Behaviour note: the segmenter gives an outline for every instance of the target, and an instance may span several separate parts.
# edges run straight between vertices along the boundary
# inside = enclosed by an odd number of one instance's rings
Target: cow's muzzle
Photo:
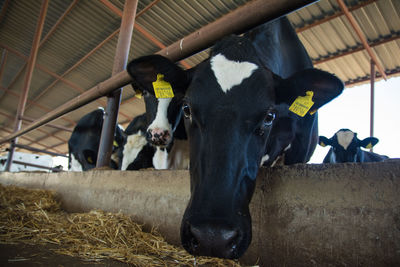
[[[146,138],[149,143],[155,146],[167,146],[171,141],[171,137],[172,139],[170,132],[167,130],[162,129],[158,128],[153,128],[155,129],[149,129],[146,134]]]
[[[220,222],[221,223],[216,222],[210,223],[192,224],[187,221],[182,223],[181,232],[181,239],[183,247],[192,255],[201,256],[208,256],[221,258],[234,259],[239,258],[247,248],[250,243],[243,232],[238,228],[230,226],[228,224]]]

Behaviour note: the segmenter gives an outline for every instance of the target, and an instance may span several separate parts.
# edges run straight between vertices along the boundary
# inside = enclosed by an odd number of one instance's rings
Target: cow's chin
[[[181,224],[181,242],[186,251],[195,256],[205,256],[232,259],[237,259],[241,257],[247,249],[251,241],[251,220],[250,215],[246,216],[241,215],[235,218],[225,219],[206,219],[200,215],[192,216],[188,215],[188,209],[186,211]]]

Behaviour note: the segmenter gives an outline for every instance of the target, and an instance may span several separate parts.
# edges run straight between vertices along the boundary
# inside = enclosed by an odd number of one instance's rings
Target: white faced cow
[[[147,56],[132,61],[127,65],[127,70],[133,79],[132,86],[143,94],[146,108],[146,118],[148,125],[146,132],[146,139],[155,149],[155,153],[153,157],[153,164],[156,169],[187,169],[189,166],[189,155],[187,137],[182,116],[182,100],[186,90],[187,81],[180,78],[186,73],[177,66],[169,70],[170,65],[168,60],[160,56]],[[170,90],[167,95],[159,95],[155,93],[154,81],[155,83],[159,74],[163,74],[162,81],[169,84]]]
[[[319,144],[324,147],[328,145],[331,147],[323,161],[323,163],[333,163],[356,162],[379,162],[389,158],[386,156],[380,155],[375,153],[362,150],[361,147],[366,148],[371,148],[377,144],[379,140],[374,137],[368,137],[362,140],[357,139],[357,134],[348,129],[342,129],[337,132],[329,139],[323,136],[319,136]]]
[[[182,220],[181,229],[181,241],[184,248],[191,254],[230,258],[239,258],[247,249],[251,241],[251,221],[249,206],[255,186],[255,181],[260,165],[268,161],[272,163],[283,152],[289,153],[288,163],[304,162],[308,160],[318,142],[317,119],[316,110],[341,93],[343,89],[343,83],[334,75],[312,68],[311,61],[287,18],[281,18],[270,23],[264,24],[241,37],[231,36],[217,42],[211,51],[210,57],[190,71],[183,71],[172,62],[158,56],[143,57],[140,76],[134,76],[134,81],[151,90],[151,84],[156,80],[157,74],[163,74],[166,81],[177,86],[179,90],[186,93],[183,104],[184,115],[189,125],[191,197]],[[289,115],[288,109],[295,113]]]

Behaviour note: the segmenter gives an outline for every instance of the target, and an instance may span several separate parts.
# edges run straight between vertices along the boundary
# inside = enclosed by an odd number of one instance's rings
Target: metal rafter
[[[377,68],[385,80],[387,79],[385,72],[378,58],[375,53],[371,48],[368,43],[366,38],[359,25],[353,16],[349,11],[343,0],[337,0],[337,2],[349,21],[352,27],[356,33],[363,45],[370,57],[374,62]]]
[[[332,15],[328,16],[324,18],[313,22],[302,27],[297,28],[295,32],[299,33],[312,28],[319,25],[334,19],[343,15],[345,15],[343,11],[337,11]],[[358,9],[366,6],[373,3],[379,1],[377,0],[370,0],[358,4],[349,8],[350,13],[351,12]]]

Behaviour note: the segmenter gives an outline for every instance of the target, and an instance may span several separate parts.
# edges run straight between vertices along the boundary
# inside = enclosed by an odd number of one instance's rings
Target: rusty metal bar
[[[326,57],[321,57],[314,60],[313,59],[313,64],[315,65],[324,63],[328,61],[332,60],[349,55],[366,49],[363,47],[365,46],[361,45],[357,47],[340,53]],[[400,39],[400,34],[398,35],[394,35],[390,37],[371,41],[370,45],[369,45],[371,48],[374,47],[390,42]]]
[[[296,32],[299,33],[303,31],[307,30],[324,23],[334,19],[343,15],[344,15],[344,12],[342,11],[338,11],[331,15],[330,15],[320,20],[318,20],[305,26],[301,27],[296,29]],[[351,12],[358,9],[366,6],[373,3],[379,1],[377,0],[367,0],[369,1],[362,2],[349,8],[350,13]]]
[[[43,0],[38,20],[35,34],[31,50],[30,57],[27,68],[27,73],[25,77],[24,84],[23,92],[20,98],[19,104],[17,109],[17,113],[15,121],[14,129],[15,133],[21,129],[22,121],[19,117],[23,116],[27,100],[32,77],[34,68],[36,61],[39,44],[47,11],[49,0]],[[12,162],[12,160],[15,148],[15,144],[19,141],[16,138],[11,144],[6,166],[5,170],[9,172]]]
[[[158,40],[156,38],[143,28],[140,25],[136,24],[135,29],[154,44],[159,47],[159,48],[164,49],[166,46]],[[120,17],[122,17],[122,11],[117,7],[113,5],[110,1],[106,0],[101,0],[102,3],[113,12]],[[148,5],[148,6],[144,8],[145,9],[139,13],[138,16],[143,14],[144,11],[149,9],[157,3],[159,1],[153,1],[153,2]],[[189,64],[182,60],[180,63],[186,68],[192,68]]]
[[[62,170],[58,168],[54,168],[41,165],[19,161],[13,160],[13,163],[20,165],[24,165],[34,167],[45,169],[46,169],[50,170],[54,172],[58,172],[62,171]]]
[[[373,137],[374,135],[374,113],[375,89],[375,76],[376,74],[375,69],[375,65],[373,60],[371,59],[370,63],[371,65],[371,79],[370,84],[371,88],[370,103],[370,137]],[[371,147],[370,151],[373,152],[373,147]]]
[[[103,124],[98,153],[96,167],[100,167],[109,166],[111,158],[114,137],[114,133],[116,128],[120,102],[121,102],[122,88],[112,92],[107,98],[107,106],[105,114],[105,118]],[[137,8],[138,0],[126,0],[122,17],[121,26],[116,51],[112,73],[113,75],[125,69],[127,64],[135,19]]]
[[[353,16],[349,11],[343,0],[337,0],[337,2],[340,7],[346,16],[350,23],[353,28],[361,41],[363,45],[370,57],[374,62],[377,68],[385,80],[387,79],[385,72],[376,55],[369,45],[366,38],[361,29],[359,25]]]
[[[205,49],[210,46],[217,40],[228,34],[244,31],[248,29],[256,26],[272,19],[286,14],[315,1],[316,0],[297,0],[271,1],[267,4],[265,0],[254,0],[245,5],[228,14],[216,21],[217,23],[212,23],[189,35],[186,39],[184,49],[181,50],[179,46],[180,41],[177,42],[159,52],[172,60],[177,61],[189,56],[199,50]],[[126,69],[93,87],[84,93],[71,100],[28,125],[23,129],[1,140],[0,144],[7,142],[16,137],[26,133],[63,115],[109,93],[130,83],[131,79]],[[218,30],[212,30],[213,27],[218,28]],[[234,13],[239,17],[232,16]],[[206,33],[211,35],[209,38]]]
[[[16,146],[14,147],[36,152],[44,153],[55,156],[68,157],[67,155],[53,152],[36,148],[29,146],[20,144],[16,144],[14,145]]]
[[[207,25],[176,42],[166,48],[156,53],[165,56],[175,61],[185,58],[208,47],[222,37],[232,33],[242,33],[256,26],[291,12],[314,2],[314,0],[286,0],[276,1],[254,0],[231,12],[217,20]]]

